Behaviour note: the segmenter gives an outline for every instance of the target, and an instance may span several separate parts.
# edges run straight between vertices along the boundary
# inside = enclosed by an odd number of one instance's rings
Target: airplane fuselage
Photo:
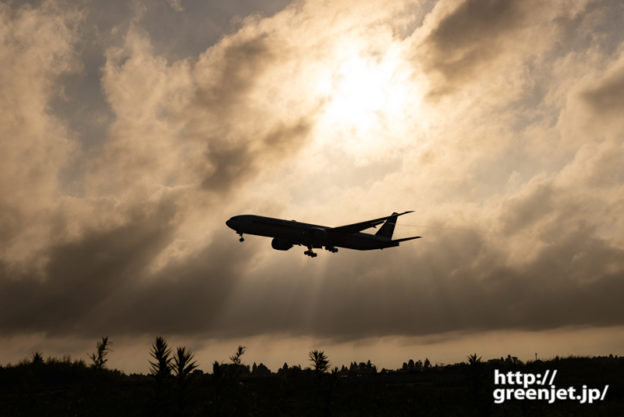
[[[325,226],[254,215],[239,215],[233,217],[226,222],[227,226],[231,228],[241,235],[248,234],[275,238],[272,243],[274,249],[286,250],[295,245],[302,245],[311,248],[323,248],[335,252],[337,247],[359,250],[366,250],[381,249],[389,247],[399,246],[398,242],[383,236],[359,232],[351,233],[332,233],[332,228]]]

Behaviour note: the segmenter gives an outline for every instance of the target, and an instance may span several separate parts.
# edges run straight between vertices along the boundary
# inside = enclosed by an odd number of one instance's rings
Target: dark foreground
[[[378,372],[372,364],[356,364],[328,373],[287,366],[272,374],[265,366],[215,365],[211,374],[196,371],[182,381],[173,376],[131,375],[87,365],[82,361],[34,359],[15,366],[0,367],[0,416],[288,416],[588,416],[624,416],[624,357],[569,358],[523,363],[512,357],[482,362],[474,357],[466,363],[442,366],[430,366],[410,361],[399,370]],[[557,387],[600,388],[610,384],[603,402],[598,400],[591,404],[581,404],[577,401],[564,400],[549,404],[545,401],[512,400],[497,405],[494,401],[494,372],[495,368],[501,372],[544,373],[548,370],[558,370],[554,383]]]

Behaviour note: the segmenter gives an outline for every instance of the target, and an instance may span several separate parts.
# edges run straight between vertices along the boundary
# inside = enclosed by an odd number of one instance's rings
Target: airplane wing
[[[331,228],[326,229],[328,232],[335,235],[343,235],[352,234],[360,231],[383,223],[390,218],[395,216],[399,216],[413,212],[411,211],[406,211],[401,213],[393,213],[392,215],[384,217],[361,222],[348,225]]]

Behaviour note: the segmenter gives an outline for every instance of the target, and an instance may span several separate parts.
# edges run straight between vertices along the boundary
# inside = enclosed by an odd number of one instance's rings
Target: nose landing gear
[[[244,242],[245,239],[244,238],[242,233],[238,233],[240,237],[239,240],[239,242]]]

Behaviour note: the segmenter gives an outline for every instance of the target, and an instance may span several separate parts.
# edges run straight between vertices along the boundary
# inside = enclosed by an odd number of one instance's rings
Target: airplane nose
[[[234,229],[234,222],[235,224],[234,218],[230,218],[230,219],[226,221],[226,225],[232,229]]]

